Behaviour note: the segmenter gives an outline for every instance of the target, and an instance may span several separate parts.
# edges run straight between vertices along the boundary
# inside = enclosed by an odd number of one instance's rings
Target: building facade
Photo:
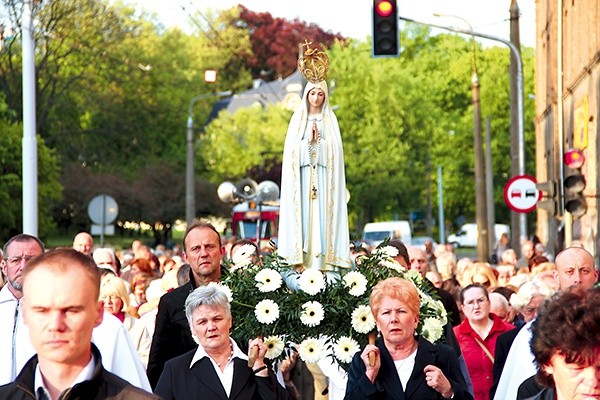
[[[600,110],[600,2],[596,0],[536,0],[536,57],[535,80],[536,102],[536,175],[538,182],[552,181],[556,183],[556,215],[546,210],[537,210],[537,235],[555,254],[571,242],[581,242],[584,247],[598,257],[600,242],[599,238],[598,197],[599,178],[598,169],[598,156],[600,149],[598,117]],[[581,216],[571,218],[563,212],[565,199],[570,197],[564,183],[567,176],[583,174],[586,183],[580,197],[588,207]],[[572,149],[580,150],[586,160],[579,169],[568,168],[564,162],[564,154]]]

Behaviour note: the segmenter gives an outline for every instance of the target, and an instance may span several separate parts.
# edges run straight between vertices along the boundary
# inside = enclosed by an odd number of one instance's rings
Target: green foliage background
[[[116,196],[123,220],[145,221],[164,234],[154,233],[158,242],[166,240],[174,220],[184,217],[185,133],[190,98],[198,94],[230,90],[235,93],[250,89],[257,65],[266,65],[264,60],[256,60],[253,50],[255,43],[239,8],[204,15],[208,24],[199,24],[192,33],[162,27],[155,16],[139,14],[125,5],[98,0],[56,0],[36,3],[35,16],[39,22],[36,32],[37,116],[40,162],[40,232],[43,237],[57,225],[64,229],[88,229],[87,202],[101,192]],[[409,24],[401,34],[402,54],[398,59],[372,59],[369,39],[337,41],[327,50],[331,59],[329,87],[340,125],[344,146],[351,230],[357,235],[366,221],[407,218],[411,211],[425,211],[428,179],[431,183],[434,210],[437,206],[436,168],[442,166],[447,224],[462,215],[468,220],[474,218],[473,137],[473,112],[470,98],[473,55],[470,38],[447,34],[431,36],[429,29]],[[228,215],[229,207],[216,199],[216,186],[223,181],[246,178],[278,180],[284,139],[291,112],[278,104],[239,110],[233,115],[223,112],[204,127],[216,99],[207,99],[194,104],[197,215]],[[0,87],[6,103],[0,115],[0,164],[3,169],[0,198],[5,206],[0,212],[1,238],[21,231],[20,121],[22,117],[20,35],[5,38],[0,56]],[[496,220],[507,222],[510,216],[502,200],[502,187],[510,175],[509,100],[509,51],[505,48],[476,46],[482,114],[491,118]],[[524,47],[526,171],[534,172],[533,83],[533,50]],[[282,25],[280,43],[295,43],[298,24]],[[6,0],[3,6],[17,28],[20,2]],[[216,84],[203,83],[204,69],[217,69],[219,78]],[[292,44],[282,54],[297,52]]]

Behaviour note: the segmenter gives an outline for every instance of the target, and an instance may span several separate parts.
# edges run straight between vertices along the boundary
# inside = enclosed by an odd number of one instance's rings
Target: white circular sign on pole
[[[116,219],[118,215],[118,206],[115,200],[110,195],[102,194],[93,198],[88,205],[88,214],[90,218],[95,224],[104,225],[112,224]]]
[[[515,212],[526,213],[533,211],[535,209],[538,202],[542,198],[542,194],[536,187],[536,180],[534,177],[527,175],[517,175],[509,180],[504,187],[504,199],[508,207]]]

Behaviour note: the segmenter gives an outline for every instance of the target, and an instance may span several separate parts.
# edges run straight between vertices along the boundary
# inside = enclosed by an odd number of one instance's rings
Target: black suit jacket
[[[269,367],[269,377],[257,377],[247,365],[247,361],[239,358],[234,358],[234,370],[233,381],[230,396],[227,397],[225,390],[209,358],[205,357],[199,360],[190,368],[190,364],[196,350],[195,349],[166,363],[155,390],[155,393],[165,400],[187,400],[191,399],[200,400],[204,399],[225,400],[229,399],[242,400],[284,400],[289,399],[287,392],[277,381],[275,376]]]
[[[431,364],[440,368],[452,386],[455,400],[472,400],[473,398],[467,390],[466,384],[460,370],[457,357],[453,349],[446,345],[441,344],[433,345],[423,338],[419,338],[418,347],[413,371],[406,388],[403,388],[392,358],[384,344],[380,338],[376,344],[380,350],[381,364],[375,383],[371,383],[365,374],[366,368],[360,356],[360,352],[355,355],[351,364],[345,398],[349,400],[375,399],[380,400],[438,400],[443,398],[440,394],[426,384],[424,370],[426,366]]]
[[[153,335],[148,364],[147,373],[151,387],[154,389],[162,372],[165,363],[169,360],[185,353],[192,349],[196,349],[197,345],[192,337],[190,329],[185,313],[184,307],[186,298],[196,287],[194,278],[190,270],[190,281],[184,285],[174,290],[163,295],[159,302],[155,325],[155,331]]]

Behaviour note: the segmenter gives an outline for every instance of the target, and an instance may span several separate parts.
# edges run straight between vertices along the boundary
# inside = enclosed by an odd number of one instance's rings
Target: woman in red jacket
[[[500,334],[514,328],[514,326],[504,322],[497,316],[490,312],[490,302],[488,292],[484,286],[479,284],[472,284],[465,287],[461,292],[462,309],[466,319],[453,329],[464,357],[473,385],[475,400],[488,400],[490,388],[493,382],[493,365],[496,340]]]

